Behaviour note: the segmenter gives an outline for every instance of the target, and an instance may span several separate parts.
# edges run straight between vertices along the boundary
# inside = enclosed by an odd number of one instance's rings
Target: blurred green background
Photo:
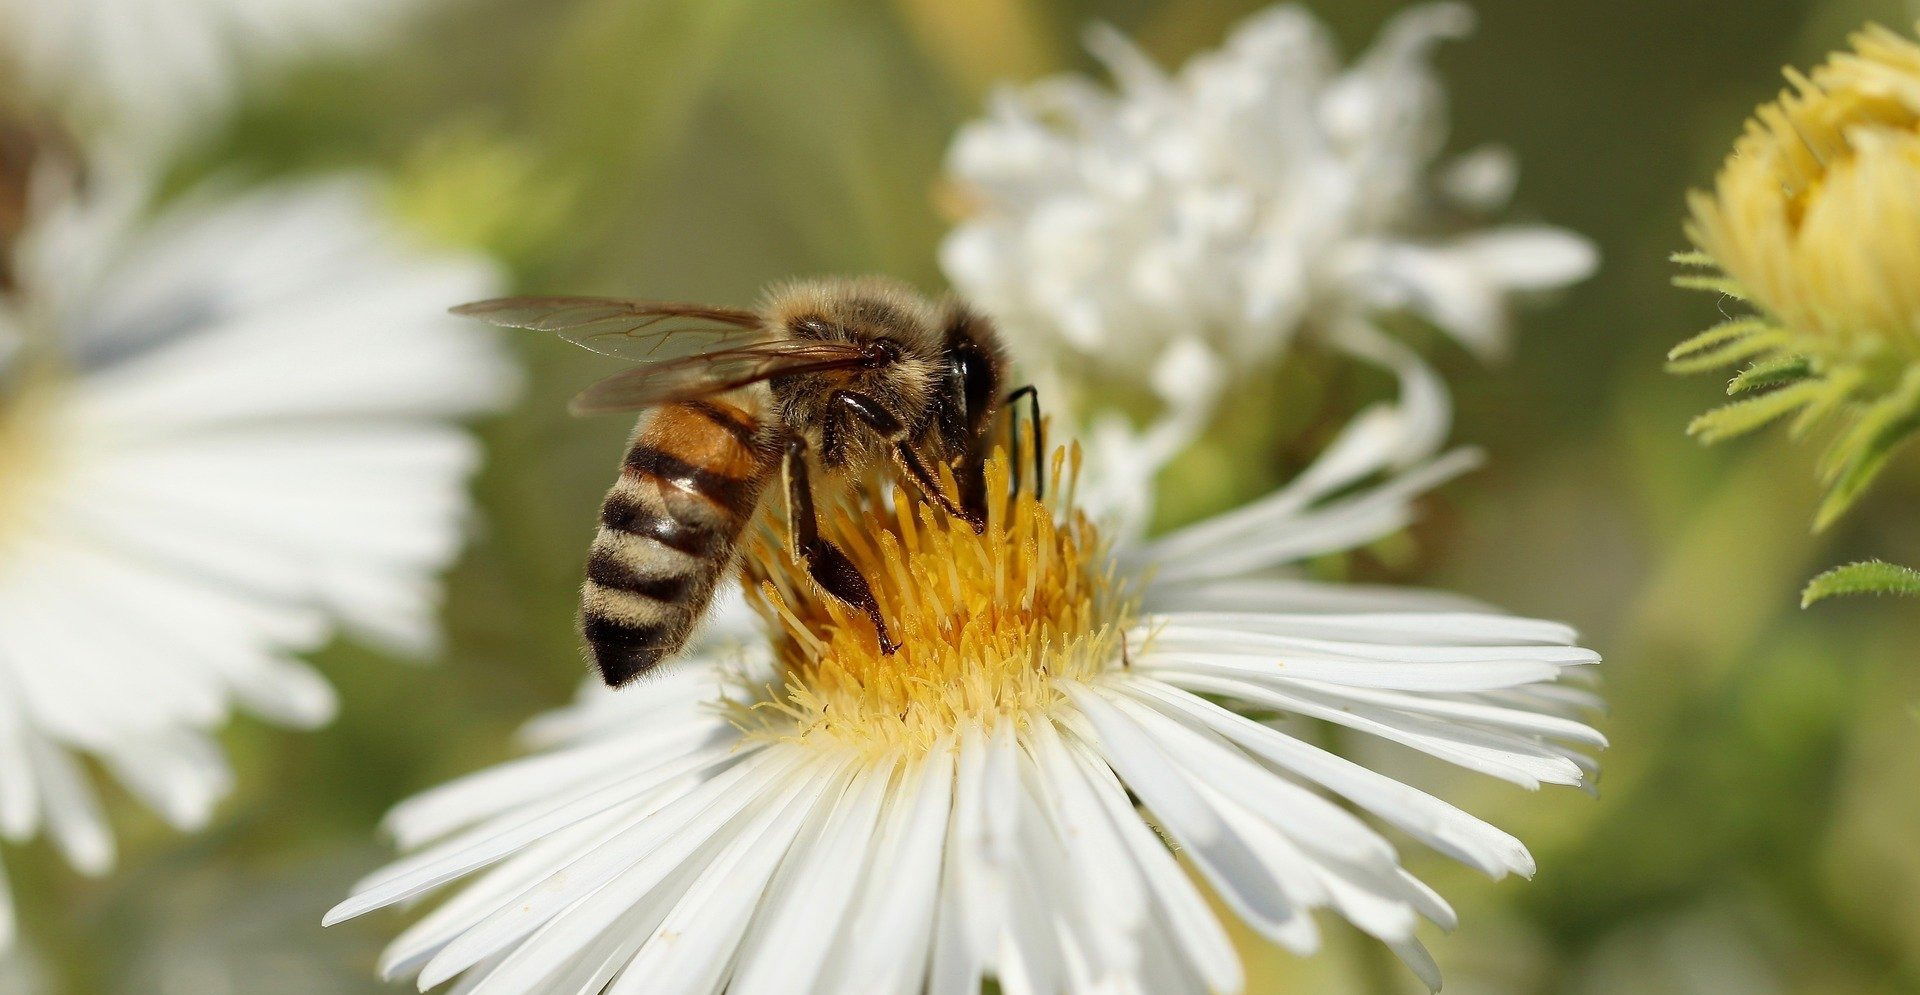
[[[1453,937],[1429,936],[1453,992],[1920,992],[1920,605],[1865,599],[1798,610],[1798,586],[1819,568],[1868,554],[1920,563],[1920,459],[1910,455],[1832,535],[1810,536],[1812,456],[1775,434],[1709,451],[1683,437],[1685,420],[1721,394],[1717,380],[1663,375],[1664,349],[1718,317],[1713,298],[1667,287],[1685,188],[1705,182],[1753,105],[1775,93],[1782,63],[1809,64],[1868,18],[1905,28],[1920,13],[1895,0],[1479,1],[1480,31],[1439,58],[1454,104],[1453,148],[1506,142],[1523,163],[1517,213],[1584,231],[1602,246],[1604,269],[1554,307],[1528,314],[1514,360],[1491,370],[1441,348],[1462,411],[1455,437],[1487,447],[1491,466],[1444,491],[1412,537],[1363,557],[1366,571],[1470,592],[1521,612],[1572,621],[1608,657],[1605,771],[1597,801],[1566,790],[1541,795],[1385,755],[1367,758],[1442,791],[1534,845],[1538,877],[1493,883],[1408,847],[1412,867],[1455,902],[1464,924]],[[996,80],[1090,66],[1077,37],[1090,19],[1115,22],[1169,66],[1216,41],[1256,3],[1181,0],[454,0],[429,11],[398,48],[300,69],[247,102],[230,128],[193,150],[177,177],[278,175],[351,167],[387,176],[396,206],[438,239],[484,246],[509,263],[521,288],[748,302],[768,280],[805,273],[882,271],[938,288],[936,184],[945,143]],[[402,796],[510,755],[517,723],[568,698],[583,674],[571,630],[579,563],[627,423],[564,417],[563,398],[606,368],[588,353],[527,339],[530,388],[518,408],[490,423],[475,544],[452,575],[444,657],[413,667],[340,644],[319,661],[342,688],[342,719],[314,736],[240,723],[227,732],[240,782],[212,832],[184,839],[117,795],[123,869],[102,882],[77,879],[41,844],[9,856],[32,964],[51,990],[75,992],[375,992],[374,953],[403,920],[383,914],[321,931],[320,914],[387,856],[374,824]],[[1327,953],[1306,962],[1248,940],[1252,992],[1418,990],[1387,953],[1329,919]],[[1292,402],[1319,386],[1297,378],[1273,399],[1276,457],[1230,475],[1218,458],[1180,515],[1259,491],[1312,426]],[[1398,4],[1351,0],[1315,7],[1354,51]]]

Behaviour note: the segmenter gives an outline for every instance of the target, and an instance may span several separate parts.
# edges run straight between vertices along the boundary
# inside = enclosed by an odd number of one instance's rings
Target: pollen
[[[1715,190],[1692,195],[1691,240],[1732,280],[1730,286],[1759,306],[1795,338],[1797,351],[1833,362],[1871,360],[1889,353],[1908,361],[1920,356],[1920,45],[1880,26],[1871,26],[1852,36],[1852,50],[1838,52],[1807,74],[1788,69],[1789,90],[1756,111],[1716,179]]]
[[[743,574],[750,599],[771,630],[782,683],[741,719],[753,734],[884,752],[924,750],[971,724],[1030,723],[1063,702],[1060,681],[1087,679],[1124,659],[1123,634],[1134,609],[1094,524],[1072,504],[1079,452],[1055,450],[1049,480],[1066,483],[1042,497],[1012,484],[1005,454],[996,451],[987,468],[989,503],[986,527],[981,533],[901,487],[863,486],[823,517],[822,533],[840,547],[867,578],[900,649],[883,654],[866,617],[814,589],[780,525],[768,528],[748,547]]]

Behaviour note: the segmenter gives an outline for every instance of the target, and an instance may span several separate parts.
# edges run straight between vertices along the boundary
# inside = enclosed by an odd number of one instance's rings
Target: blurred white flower
[[[458,551],[466,506],[465,481],[478,460],[477,442],[449,419],[499,405],[515,380],[501,345],[444,316],[444,306],[498,288],[485,261],[413,247],[379,215],[371,191],[356,181],[310,182],[236,196],[190,198],[148,220],[144,188],[109,171],[94,176],[85,196],[44,198],[10,258],[14,289],[0,296],[0,327],[24,343],[0,369],[0,835],[16,842],[44,831],[80,871],[101,872],[113,861],[113,841],[78,756],[85,754],[182,830],[203,824],[231,779],[212,734],[236,705],[277,723],[306,727],[326,722],[336,706],[330,686],[296,658],[341,627],[400,650],[432,645],[440,571]],[[0,888],[0,927],[12,913]]]
[[[372,40],[396,27],[405,13],[421,6],[424,0],[0,0],[0,80],[13,80],[44,108],[56,106],[85,131],[103,125],[121,134],[163,139],[176,136],[233,100],[250,70]]]
[[[966,216],[942,245],[942,264],[955,287],[1006,325],[1010,344],[1028,370],[1070,364],[1076,375],[1143,387],[1170,348],[1197,341],[1235,366],[1274,360],[1305,332],[1406,374],[1412,355],[1386,355],[1368,319],[1384,310],[1411,309],[1482,355],[1497,355],[1506,342],[1511,295],[1560,287],[1592,272],[1597,253],[1580,235],[1541,225],[1469,228],[1468,221],[1503,206],[1514,186],[1514,165],[1503,149],[1485,148],[1436,164],[1446,138],[1444,94],[1427,61],[1435,42],[1468,33],[1472,14],[1458,3],[1410,8],[1388,24],[1371,50],[1344,70],[1328,32],[1300,7],[1276,7],[1245,20],[1220,50],[1200,55],[1171,77],[1110,27],[1093,31],[1088,42],[1115,79],[1112,92],[1078,76],[1053,78],[996,95],[987,117],[963,127],[950,150],[947,167]]]
[[[882,658],[865,623],[820,603],[768,542],[746,561],[769,632],[730,657],[707,649],[624,693],[590,687],[576,704],[532,722],[527,739],[540,752],[436,789],[397,806],[387,826],[412,854],[363,882],[328,923],[411,900],[450,882],[477,875],[393,942],[380,967],[428,988],[462,975],[462,992],[974,993],[987,975],[1009,992],[1239,992],[1244,978],[1229,938],[1172,848],[1260,934],[1303,953],[1319,943],[1312,910],[1328,908],[1388,944],[1431,986],[1440,981],[1414,930],[1421,918],[1452,927],[1450,907],[1405,870],[1375,821],[1494,877],[1535,866],[1519,840],[1438,798],[1316,746],[1297,720],[1323,720],[1526,786],[1585,783],[1592,763],[1568,744],[1603,744],[1577,714],[1598,701],[1579,684],[1596,659],[1563,625],[1499,615],[1444,594],[1323,584],[1272,572],[1292,561],[1365,543],[1406,523],[1416,496],[1474,461],[1463,451],[1379,478],[1405,451],[1409,421],[1384,408],[1369,412],[1292,485],[1242,510],[1147,543],[1111,548],[1065,496],[1003,498],[985,534],[872,497],[828,526],[873,583],[902,650]]]

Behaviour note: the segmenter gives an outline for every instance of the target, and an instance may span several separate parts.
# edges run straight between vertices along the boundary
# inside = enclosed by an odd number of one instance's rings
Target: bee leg
[[[788,524],[796,557],[804,561],[813,580],[829,595],[866,614],[874,626],[881,651],[890,655],[898,649],[898,644],[892,639],[868,582],[844,552],[820,534],[812,495],[804,440],[796,436],[787,442],[783,468],[786,480]]]
[[[961,503],[964,509],[961,517],[973,524],[976,534],[983,533],[988,514],[987,487],[983,453],[977,450],[969,453],[956,469],[957,481],[961,491]]]
[[[1003,402],[1009,411],[1010,465],[1012,476],[1012,489],[1017,493],[1020,488],[1021,463],[1018,402],[1024,398],[1029,402],[1029,432],[1031,441],[1034,476],[1034,494],[1036,498],[1044,498],[1045,472],[1044,427],[1042,423],[1036,386],[1029,384],[1012,391]]]
[[[969,522],[977,534],[985,530],[985,514],[973,514],[954,503],[905,438],[905,427],[900,419],[871,397],[853,391],[838,391],[829,399],[829,403],[859,419],[891,442],[893,458],[904,473],[909,476],[929,499],[949,514]]]
[[[945,492],[911,447],[903,439],[893,445],[893,454],[895,461],[916,483],[923,492],[946,513],[968,522],[976,534],[983,532],[985,527],[985,514],[956,504]]]

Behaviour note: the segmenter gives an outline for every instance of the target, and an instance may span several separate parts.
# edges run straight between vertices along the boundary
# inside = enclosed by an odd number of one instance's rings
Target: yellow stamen
[[[1884,353],[1920,358],[1920,44],[1873,25],[1852,37],[1853,51],[1837,53],[1809,74],[1787,73],[1792,88],[1758,110],[1719,173],[1714,191],[1693,194],[1690,237],[1750,298],[1796,336],[1795,349],[1828,363],[1867,360]]]
[[[822,533],[842,549],[868,579],[900,649],[883,655],[866,617],[817,592],[791,553],[783,525],[771,526],[748,543],[743,574],[749,597],[772,631],[782,682],[759,707],[739,716],[752,734],[849,746],[878,753],[925,749],[969,722],[1029,721],[1062,701],[1058,680],[1088,678],[1116,662],[1132,606],[1108,568],[1107,550],[1093,524],[1067,502],[1080,457],[1071,456],[1072,473],[1042,501],[1027,490],[1011,493],[1006,455],[996,451],[988,465],[989,518],[982,534],[903,489],[869,484],[830,511],[823,507]],[[1055,452],[1053,481],[1059,484],[1067,453]]]

